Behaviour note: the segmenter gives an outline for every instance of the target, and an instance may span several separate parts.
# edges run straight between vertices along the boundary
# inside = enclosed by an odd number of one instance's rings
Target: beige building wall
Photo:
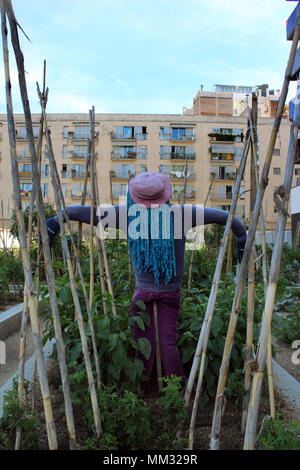
[[[226,97],[223,101],[218,99],[217,106],[224,106],[223,115],[204,115],[198,110],[199,114],[168,115],[130,114],[95,114],[96,137],[97,172],[101,203],[119,203],[119,195],[126,195],[126,187],[129,174],[134,174],[144,171],[160,171],[169,173],[174,190],[173,202],[182,201],[185,155],[189,156],[188,164],[187,203],[206,204],[207,207],[229,208],[235,180],[235,173],[239,165],[239,158],[245,142],[241,142],[240,131],[245,135],[247,128],[247,116],[229,116],[228,99],[232,102],[231,98]],[[49,114],[48,119],[56,161],[67,205],[80,205],[82,188],[84,179],[84,166],[89,134],[89,114]],[[269,182],[264,201],[264,210],[267,230],[274,230],[278,215],[274,210],[273,195],[274,188],[283,183],[285,163],[288,147],[290,123],[285,117],[281,124],[269,176]],[[11,173],[6,115],[0,115],[0,131],[1,135],[0,148],[1,155],[0,168],[0,198],[4,219],[10,219],[13,206]],[[26,156],[26,140],[24,119],[22,115],[15,115],[17,134],[17,149],[21,184],[24,189],[22,199],[25,207],[29,203],[31,177],[30,166],[30,156]],[[262,170],[273,122],[272,117],[260,117],[258,124],[260,165]],[[249,157],[238,206],[238,216],[249,218],[250,161]],[[49,167],[47,175],[47,151],[44,141],[42,155],[42,186],[46,201],[54,204],[54,200]],[[215,136],[209,135],[218,132],[222,135],[225,130],[236,133],[234,141],[215,140]],[[40,115],[32,115],[33,124],[38,132]],[[296,185],[297,177],[295,173],[292,185]],[[222,154],[222,161],[216,155],[216,151]],[[290,220],[286,228],[290,228]]]

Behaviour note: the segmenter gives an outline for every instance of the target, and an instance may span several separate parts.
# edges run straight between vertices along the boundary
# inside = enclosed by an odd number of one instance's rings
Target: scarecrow
[[[94,224],[101,223],[103,228],[116,228],[124,231],[128,241],[128,247],[135,274],[135,288],[131,304],[131,313],[137,315],[140,310],[136,302],[142,299],[150,318],[150,326],[143,331],[135,322],[133,334],[136,340],[142,337],[148,339],[151,345],[151,353],[148,359],[138,352],[137,357],[141,359],[144,365],[144,373],[150,379],[154,360],[155,348],[154,300],[156,302],[159,340],[164,377],[173,375],[181,377],[181,383],[183,387],[186,380],[177,345],[177,325],[181,296],[181,286],[184,273],[184,260],[186,237],[187,232],[194,227],[215,223],[221,225],[225,225],[228,217],[228,211],[187,204],[181,205],[177,204],[171,205],[172,187],[169,179],[166,175],[154,172],[147,172],[138,175],[130,180],[127,196],[127,204],[114,205],[95,209]],[[239,263],[242,258],[247,236],[244,226],[238,218],[234,216],[232,224],[232,231],[236,239],[238,259]],[[69,219],[90,224],[90,206],[71,206],[66,208]],[[58,215],[47,220],[48,234],[51,247],[54,236],[59,232]]]

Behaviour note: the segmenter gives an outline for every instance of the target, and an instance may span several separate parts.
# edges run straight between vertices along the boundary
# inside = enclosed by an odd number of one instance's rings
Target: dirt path
[[[20,335],[19,331],[16,331],[5,340],[6,350],[6,364],[0,364],[0,388],[18,369],[19,355],[20,339]],[[32,333],[30,323],[27,328],[26,335],[27,341],[26,345],[25,358],[26,362],[34,353],[34,348],[32,338]]]

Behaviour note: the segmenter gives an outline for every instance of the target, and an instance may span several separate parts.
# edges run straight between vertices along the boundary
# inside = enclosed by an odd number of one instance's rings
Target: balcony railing
[[[77,153],[73,151],[72,153],[71,151],[71,158],[75,159],[79,159],[84,160],[88,157],[88,153]]]
[[[82,197],[82,193],[84,192],[80,191],[71,190],[71,198],[73,199],[77,199]],[[92,192],[88,191],[86,193],[86,198],[91,198],[91,193]]]
[[[20,193],[22,198],[29,198],[31,195],[31,189],[30,191],[26,191],[21,189]]]
[[[187,157],[187,160],[195,160],[195,153],[189,153],[189,154],[165,152],[161,152],[160,155],[160,159],[167,160],[167,159],[174,160],[185,160]]]
[[[19,170],[19,176],[22,178],[32,178],[32,171],[23,171]]]
[[[24,155],[23,153],[21,154],[17,154],[16,157],[18,161],[24,161],[31,162],[31,156],[29,155],[30,156]]]
[[[235,161],[234,154],[221,154],[215,155],[211,155],[211,160],[214,161],[220,161],[233,162]]]
[[[210,137],[210,141],[231,142],[234,142],[237,136],[232,134],[221,134],[211,133],[207,135]]]
[[[191,141],[195,141],[195,135],[173,135],[171,134],[169,138],[170,141],[186,141],[190,142]]]
[[[125,160],[136,159],[137,157],[137,152],[132,151],[132,152],[130,151],[123,155],[119,154],[121,153],[117,153],[113,151],[112,152],[111,156],[112,160]]]
[[[121,197],[123,198],[127,197],[127,193],[125,193],[121,191],[112,191],[112,197],[115,199],[117,199]]]
[[[129,179],[129,178],[134,176],[138,173],[135,171],[128,171],[128,172],[126,175],[124,172],[120,171],[112,171],[111,175],[112,179]]]
[[[125,141],[130,140],[128,141],[137,140],[146,140],[147,138],[147,134],[145,133],[136,133],[133,135],[122,135],[113,131],[112,130],[111,135],[112,140],[118,140]]]
[[[210,195],[211,200],[220,200],[224,201],[227,200],[231,200],[233,195],[232,191],[225,194],[221,194],[212,192]]]
[[[171,171],[162,171],[161,173],[165,174],[166,175],[171,179],[184,179],[185,177],[184,171],[179,171],[173,170],[175,171],[169,170]],[[187,173],[187,179],[189,180],[193,180],[197,177],[196,176],[195,172],[191,172],[189,170]]]
[[[174,191],[172,194],[172,198],[176,200],[180,199],[178,198],[182,199],[184,194],[183,191],[179,192],[178,191]],[[189,199],[194,200],[196,196],[196,192],[194,190],[192,191],[187,191],[186,194],[186,199]]]
[[[225,173],[227,174],[220,176],[222,175],[217,175],[216,173],[212,172],[210,174],[210,180],[222,181],[235,180],[235,173]]]
[[[85,178],[85,174],[84,171],[80,172],[72,171],[65,171],[67,172],[62,171],[62,178],[80,179],[81,179]],[[89,178],[90,176],[90,172],[88,172],[87,177]]]

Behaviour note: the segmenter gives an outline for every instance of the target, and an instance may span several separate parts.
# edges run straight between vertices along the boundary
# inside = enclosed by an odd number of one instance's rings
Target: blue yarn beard
[[[128,229],[128,247],[132,260],[132,264],[139,273],[148,272],[152,272],[154,276],[155,282],[158,285],[164,281],[165,285],[176,275],[176,265],[174,239],[174,226],[172,214],[169,210],[170,218],[169,224],[162,223],[162,217],[161,208],[145,208],[135,203],[132,199],[128,190],[127,197]],[[134,215],[130,215],[130,209],[136,209]],[[165,204],[170,208],[170,201]],[[151,218],[153,223],[151,224]]]

